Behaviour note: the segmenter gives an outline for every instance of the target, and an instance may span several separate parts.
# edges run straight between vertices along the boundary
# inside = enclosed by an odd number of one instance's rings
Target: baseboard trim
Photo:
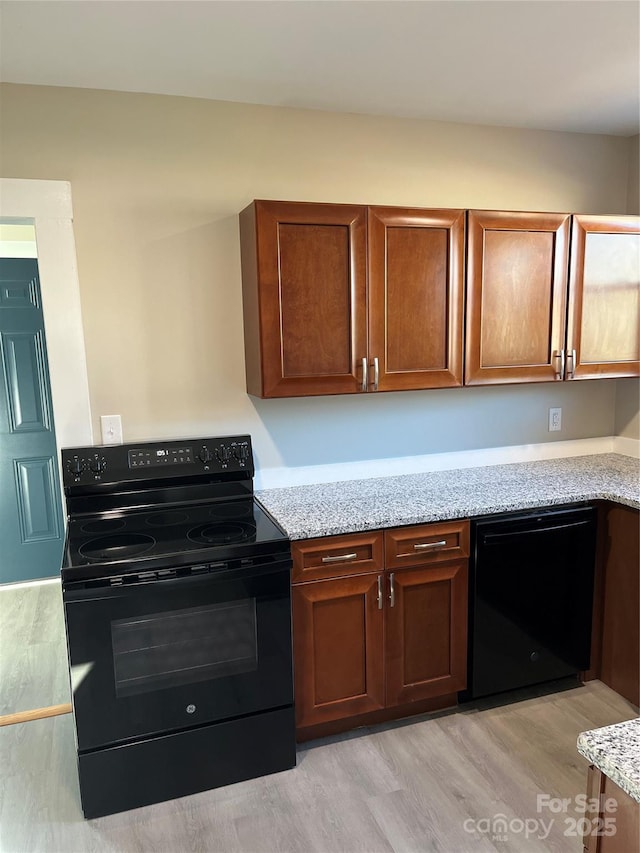
[[[72,707],[70,703],[57,705],[51,706],[0,716],[0,727],[20,723],[71,713]]]

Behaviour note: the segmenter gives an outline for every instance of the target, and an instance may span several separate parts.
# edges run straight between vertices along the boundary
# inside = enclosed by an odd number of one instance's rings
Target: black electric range
[[[62,452],[63,481],[67,507],[67,536],[62,568],[62,581],[82,805],[86,817],[97,817],[293,767],[295,759],[291,633],[291,554],[289,538],[253,497],[254,459],[249,436],[222,437],[69,449]]]

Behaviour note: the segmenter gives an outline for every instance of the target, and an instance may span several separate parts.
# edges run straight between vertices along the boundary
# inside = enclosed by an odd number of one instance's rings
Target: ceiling
[[[7,82],[175,95],[259,104],[518,127],[627,135],[639,133],[640,4],[634,0],[370,0],[170,0],[92,0],[86,3],[69,0],[1,0],[0,79]]]

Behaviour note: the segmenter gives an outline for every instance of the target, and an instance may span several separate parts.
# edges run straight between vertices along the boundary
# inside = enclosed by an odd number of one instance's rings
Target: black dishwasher
[[[589,668],[596,536],[596,511],[594,507],[583,505],[514,513],[475,519],[472,523],[472,558],[470,584],[470,605],[468,690],[460,697],[463,701],[566,677]]]

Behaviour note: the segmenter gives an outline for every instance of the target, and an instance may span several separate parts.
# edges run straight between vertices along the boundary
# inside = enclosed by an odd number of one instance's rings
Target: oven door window
[[[233,577],[211,576],[87,590],[65,590],[64,601],[74,706],[79,750],[88,750],[138,737],[180,730],[289,705],[293,703],[290,572],[288,561],[284,568],[265,575]]]
[[[255,671],[258,666],[256,599],[243,599],[238,601],[148,614],[144,616],[114,620],[111,625],[115,689],[117,698]]]

